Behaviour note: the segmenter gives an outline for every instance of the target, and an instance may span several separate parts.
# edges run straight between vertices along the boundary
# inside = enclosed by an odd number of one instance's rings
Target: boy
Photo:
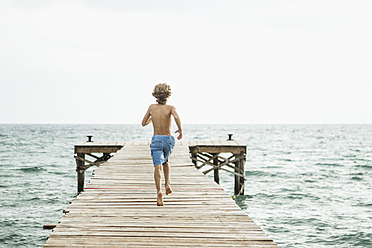
[[[151,150],[151,154],[154,166],[154,178],[157,191],[157,206],[163,206],[163,195],[161,189],[161,176],[162,166],[164,167],[164,171],[166,195],[171,194],[172,192],[169,179],[170,173],[170,169],[168,161],[175,144],[175,140],[173,136],[171,136],[171,116],[173,116],[178,129],[175,133],[179,133],[177,138],[178,140],[182,139],[182,131],[181,122],[175,107],[166,104],[171,94],[171,89],[169,85],[165,84],[157,84],[154,89],[152,95],[156,98],[157,104],[150,105],[142,121],[142,126],[145,126],[152,122],[153,123],[154,135],[150,146]]]

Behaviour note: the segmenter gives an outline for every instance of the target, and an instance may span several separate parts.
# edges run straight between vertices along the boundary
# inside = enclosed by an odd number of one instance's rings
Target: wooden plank
[[[242,146],[205,146],[199,145],[195,147],[193,151],[199,153],[205,152],[210,153],[235,153],[246,152],[246,147]]]
[[[116,152],[122,148],[124,146],[118,145],[106,145],[102,146],[98,145],[89,145],[87,146],[75,146],[75,153],[111,153]]]
[[[196,140],[191,140],[189,141],[186,142],[188,143],[185,143],[185,146],[196,146],[197,143]],[[185,142],[187,141],[184,141],[184,143]]]
[[[55,236],[53,240],[48,240],[45,247],[58,247],[80,245],[95,245],[101,247],[106,244],[108,248],[114,246],[114,247],[126,245],[130,245],[134,247],[263,247],[278,247],[271,241],[238,240],[231,241],[217,238],[209,239],[211,238],[200,238],[196,239],[184,238],[162,238],[152,237],[145,239],[138,237],[111,237],[108,239],[105,237],[96,237],[92,241],[92,237],[78,236],[67,236],[58,235],[60,236]]]

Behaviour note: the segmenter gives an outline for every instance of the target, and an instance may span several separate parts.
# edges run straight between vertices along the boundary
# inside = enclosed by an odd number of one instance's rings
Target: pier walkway
[[[153,167],[148,142],[125,142],[112,159],[102,164],[94,170],[94,175],[84,189],[71,203],[65,211],[66,215],[61,218],[60,222],[52,231],[44,247],[195,247],[278,247],[237,205],[232,198],[217,183],[203,175],[203,173],[195,168],[190,158],[189,144],[185,142],[178,142],[170,159],[171,169],[171,184],[174,192],[169,195],[164,195],[164,206],[156,206],[156,191],[153,178]]]

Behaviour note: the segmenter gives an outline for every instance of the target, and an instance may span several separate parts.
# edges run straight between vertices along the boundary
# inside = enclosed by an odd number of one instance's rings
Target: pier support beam
[[[219,178],[219,170],[218,163],[219,165],[218,156],[217,158],[218,154],[216,153],[212,153],[213,157],[214,157],[213,162],[214,166],[215,164],[214,169],[214,180],[218,185],[220,181]]]
[[[76,168],[77,174],[77,189],[78,193],[82,192],[84,187],[85,175],[85,168],[84,170],[85,164],[84,160],[85,158],[85,154],[83,153],[77,153],[77,157],[82,158],[80,159],[76,159],[77,169]]]
[[[203,145],[195,145],[189,146],[192,161],[197,169],[208,168],[202,172],[206,174],[213,171],[214,175],[214,181],[219,184],[220,182],[219,171],[222,170],[234,174],[234,194],[239,195],[244,195],[244,187],[245,177],[244,166],[246,158],[246,145],[244,145],[227,143],[227,145],[213,144],[208,144],[204,143]],[[223,157],[227,154],[230,154],[230,157]]]
[[[105,162],[112,157],[109,153],[105,153],[100,157],[94,155],[90,153],[76,153],[78,154],[74,156],[76,160],[77,168],[76,167],[77,175],[78,193],[82,192],[84,188],[85,172],[86,170],[92,166],[100,166],[101,164]],[[97,160],[93,162],[86,159],[85,160],[85,155],[91,156],[92,157],[96,159]]]
[[[192,161],[194,164],[197,169],[198,164],[197,166],[197,153],[192,151],[191,150],[193,149],[190,149],[191,153],[191,157]]]
[[[234,194],[237,195],[244,195],[244,187],[245,179],[244,175],[245,169],[244,171],[245,158],[245,154],[243,153],[239,153],[241,154],[234,154],[235,158],[237,159],[235,162],[235,173],[236,173],[234,177]]]

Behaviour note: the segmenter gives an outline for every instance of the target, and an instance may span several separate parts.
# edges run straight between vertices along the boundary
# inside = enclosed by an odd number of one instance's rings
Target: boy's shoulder
[[[152,104],[149,106],[149,110],[150,109],[161,107],[165,107],[171,109],[176,108],[174,106],[166,104],[164,105],[156,104]]]

